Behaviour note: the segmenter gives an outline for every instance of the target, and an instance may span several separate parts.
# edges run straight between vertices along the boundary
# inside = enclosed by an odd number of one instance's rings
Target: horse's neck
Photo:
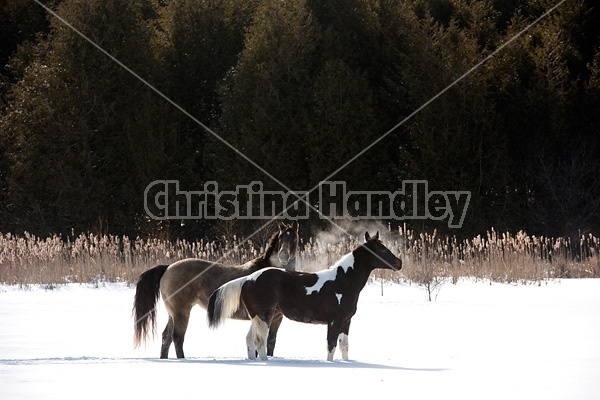
[[[360,254],[356,254],[356,252],[351,253],[353,257],[352,264],[346,267],[346,273],[342,275],[341,280],[347,282],[342,285],[350,283],[351,287],[358,289],[358,293],[362,290],[368,281],[372,268],[369,268],[365,263],[367,260]],[[340,261],[346,260],[346,256]]]
[[[258,257],[264,259],[269,260],[272,256],[277,254],[277,250],[279,242],[278,236],[277,235],[273,235],[269,240],[266,247],[265,251],[262,256]]]
[[[370,269],[363,266],[357,265],[355,264],[354,268],[354,272],[356,275],[352,278],[351,279],[353,280],[353,284],[357,287],[359,292],[362,290],[368,281],[371,271]]]
[[[261,256],[260,256],[246,263],[243,267],[247,269],[248,273],[252,273],[264,268],[271,266],[270,263]]]

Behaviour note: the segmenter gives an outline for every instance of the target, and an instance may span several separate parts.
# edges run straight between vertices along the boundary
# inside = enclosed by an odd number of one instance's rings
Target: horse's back
[[[242,289],[242,299],[246,307],[252,315],[270,314],[276,309],[280,310],[287,317],[293,320],[304,322],[316,322],[308,309],[312,308],[311,300],[306,293],[306,288],[314,285],[318,278],[316,274],[291,271],[275,268],[268,268],[257,272],[247,280]]]
[[[318,278],[317,274],[294,271],[290,271],[285,269],[274,267],[270,267],[255,272],[247,278],[249,282],[257,282],[251,286],[253,286],[258,290],[266,289],[270,287],[274,292],[281,291],[298,291],[300,287],[303,287],[314,284]]]
[[[335,284],[331,285],[323,285],[321,281],[333,281],[334,273],[332,272],[317,274],[288,271],[275,268],[270,268],[257,272],[254,278],[247,281],[242,289],[242,299],[252,316],[257,314],[267,316],[277,310],[281,312],[288,318],[295,321],[307,323],[326,324],[341,316],[351,317],[356,311],[356,300]],[[312,290],[321,283],[319,290]]]
[[[172,263],[166,270],[160,283],[161,294],[166,305],[178,310],[181,309],[188,309],[196,303],[205,304],[213,290],[211,282],[215,271],[210,271],[220,265],[210,261],[194,258],[189,258]]]
[[[250,272],[248,263],[241,266],[233,265],[227,265],[197,258],[189,258],[172,263],[166,270],[160,283],[162,296],[166,304],[174,309],[187,309],[191,307],[195,304],[199,304],[201,307],[206,308],[210,297],[213,291],[229,281],[246,275]]]
[[[161,282],[161,287],[167,288],[173,285],[180,286],[182,282],[188,282],[195,278],[199,274],[204,274],[212,263],[206,260],[194,258],[190,258],[186,259],[180,260],[169,265],[163,276],[163,280]]]

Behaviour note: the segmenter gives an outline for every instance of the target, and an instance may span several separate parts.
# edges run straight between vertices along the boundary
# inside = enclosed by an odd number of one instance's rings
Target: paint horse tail
[[[209,327],[215,329],[222,323],[224,319],[231,317],[238,309],[240,304],[241,291],[247,277],[245,276],[228,282],[217,289],[213,292],[208,302],[207,313]]]
[[[160,296],[160,280],[167,269],[169,265],[159,265],[142,273],[136,287],[136,291],[134,299],[133,313],[134,321],[134,345],[137,349],[141,343],[145,341],[150,332],[154,334],[156,327],[156,304]]]

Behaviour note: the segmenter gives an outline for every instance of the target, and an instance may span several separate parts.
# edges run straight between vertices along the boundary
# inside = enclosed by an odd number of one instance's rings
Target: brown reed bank
[[[461,240],[454,236],[442,236],[434,233],[418,233],[402,227],[395,231],[388,230],[381,234],[383,242],[403,259],[404,267],[400,273],[381,271],[374,273],[374,278],[415,283],[434,287],[438,282],[455,281],[465,277],[499,282],[528,283],[561,278],[577,278],[600,277],[600,239],[590,234],[582,235],[575,239],[529,236],[525,232],[511,233],[500,233],[492,229],[484,236]],[[67,283],[136,282],[140,273],[157,264],[168,264],[187,257],[196,257],[239,265],[264,251],[264,243],[250,241],[243,243],[235,236],[211,242],[200,241],[145,239],[111,235],[80,234],[67,237],[55,236],[43,238],[29,235],[0,234],[0,284],[23,286],[37,284],[53,286]],[[350,239],[328,235],[326,240],[318,235],[300,243],[298,263],[301,270],[312,271],[326,268],[357,245],[359,238]]]

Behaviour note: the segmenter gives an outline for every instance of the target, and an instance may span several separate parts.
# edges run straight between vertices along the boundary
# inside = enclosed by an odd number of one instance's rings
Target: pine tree
[[[305,7],[303,1],[264,3],[259,6],[245,37],[244,48],[236,65],[221,88],[223,109],[219,132],[222,137],[263,168],[293,190],[304,190],[308,184],[306,149],[303,142],[307,129],[311,81],[315,64],[315,50],[318,33],[311,14]],[[281,187],[252,165],[218,142],[214,142],[214,155],[213,164],[220,182],[246,184],[254,180],[264,182],[266,186],[280,191]]]
[[[69,28],[52,18],[52,33],[47,40],[40,43],[37,57],[26,69],[22,79],[12,88],[10,105],[2,122],[2,131],[12,144],[9,154],[11,161],[8,196],[14,229],[30,229],[35,232],[68,232],[71,228],[127,231],[134,230],[143,209],[143,188],[147,183],[146,167],[155,168],[156,158],[149,160],[147,152],[157,148],[153,141],[161,127],[156,114],[158,109],[145,86]],[[63,1],[56,12],[113,56],[142,76],[151,79],[153,64],[148,26],[144,16],[147,4],[142,2],[98,1]]]

